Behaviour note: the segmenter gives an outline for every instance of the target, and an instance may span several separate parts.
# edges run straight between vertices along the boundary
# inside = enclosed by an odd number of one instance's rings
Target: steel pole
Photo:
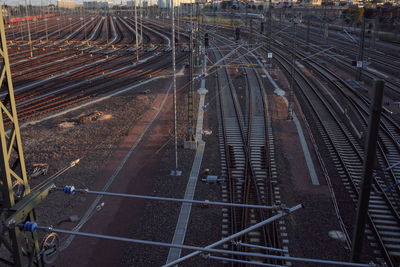
[[[384,82],[381,80],[376,80],[374,86],[374,97],[373,97],[370,109],[370,115],[366,148],[363,169],[363,178],[361,182],[358,203],[356,222],[353,236],[351,256],[351,262],[359,262],[361,255],[363,242],[364,238],[365,226],[367,218],[370,195],[373,177],[373,168],[376,156],[376,150],[379,126],[380,122],[380,117],[382,109],[383,92],[384,88]]]
[[[139,39],[138,33],[137,16],[137,12],[136,1],[138,0],[134,0],[134,9],[135,23],[135,27],[136,43],[136,58],[137,62],[139,59],[139,55],[138,52],[139,54],[138,48],[139,50],[138,37]]]
[[[293,22],[293,25],[294,33],[292,45],[291,62],[291,74],[290,87],[288,99],[288,120],[292,120],[293,118],[293,104],[295,81],[295,77],[296,71],[295,71],[296,51],[296,39],[297,31],[296,22]]]
[[[32,42],[31,37],[30,26],[29,21],[30,20],[26,19],[27,23],[28,36],[28,40],[30,48],[30,57],[33,57]],[[26,14],[27,18],[29,16],[28,9],[28,5],[26,0],[25,1]]]
[[[307,20],[307,25],[306,40],[306,50],[308,53],[310,49],[309,45],[310,47],[310,23],[311,17],[310,13],[308,13]]]
[[[82,14],[83,19],[84,31],[85,38],[85,42],[87,42],[87,37],[86,22],[85,9],[84,5],[82,8],[82,12],[83,16]]]
[[[142,10],[143,8],[142,3],[140,3],[140,7],[139,11],[140,15],[140,37],[141,35],[140,42],[142,49],[143,47],[143,10]]]
[[[362,64],[361,66],[357,66],[356,75],[356,80],[359,81],[361,80],[361,76],[363,67],[364,51],[365,41],[365,18],[364,14],[363,14],[361,30],[361,35],[360,40],[359,51],[357,59],[358,62],[362,62]]]
[[[176,55],[175,28],[175,11],[174,2],[175,1],[171,0],[170,5],[171,10],[172,30],[172,54],[173,76],[173,96],[174,118],[174,140],[175,162],[175,168],[173,174],[177,176],[179,176],[180,175],[178,169],[178,142],[177,137],[178,133],[177,118],[177,91],[176,70]]]
[[[48,18],[46,17],[43,19],[45,20],[45,24],[46,38],[46,42],[48,42],[48,23],[47,22]],[[47,14],[49,14],[49,5],[47,9]]]
[[[268,40],[267,53],[266,58],[268,58],[268,53],[271,52],[272,34],[272,0],[269,0],[268,3]]]

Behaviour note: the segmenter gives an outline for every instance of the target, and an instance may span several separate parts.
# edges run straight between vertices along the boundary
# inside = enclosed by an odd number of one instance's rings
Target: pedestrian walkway
[[[197,91],[200,95],[197,123],[196,126],[196,133],[195,140],[197,144],[196,152],[186,189],[184,199],[193,200],[199,174],[204,152],[205,147],[205,143],[202,139],[205,98],[207,91],[205,87],[205,74],[201,80],[201,88]],[[172,244],[183,244],[185,237],[190,216],[192,204],[190,203],[183,203],[181,208],[176,227],[172,242]],[[166,263],[171,262],[179,258],[181,254],[181,249],[177,248],[170,248],[168,256]],[[207,60],[206,56],[205,54],[203,64],[203,74],[205,73]]]

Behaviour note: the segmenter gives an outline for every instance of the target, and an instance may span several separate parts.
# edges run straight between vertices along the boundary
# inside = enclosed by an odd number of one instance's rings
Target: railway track
[[[219,136],[221,157],[222,175],[228,176],[228,184],[222,186],[222,193],[223,201],[238,203],[271,205],[280,204],[279,198],[275,199],[275,193],[279,194],[279,189],[273,185],[277,178],[274,154],[272,131],[268,112],[266,95],[258,74],[254,70],[248,69],[244,71],[246,86],[247,103],[243,112],[231,78],[226,69],[219,68],[217,72],[218,76],[218,91],[217,96],[220,123],[219,130],[223,134]],[[273,214],[253,209],[235,209],[223,209],[222,234],[226,236],[234,232],[253,225],[258,222],[265,219]],[[269,226],[253,231],[239,240],[248,244],[253,247],[231,247],[235,249],[252,252],[265,252],[259,246],[266,246],[278,248],[282,246],[280,231],[276,223]],[[217,49],[214,53],[216,62],[225,55]],[[250,58],[243,58],[243,64],[250,63]],[[272,260],[267,263],[282,264],[282,262]],[[246,260],[255,261],[262,261],[259,259],[254,258]],[[230,247],[225,244],[225,248]],[[287,250],[287,245],[283,248]]]
[[[17,71],[15,76],[16,92],[16,97],[20,119],[23,120],[65,107],[111,91],[117,88],[125,87],[133,83],[152,76],[168,68],[170,63],[169,54],[164,52],[164,46],[170,45],[170,39],[163,33],[167,30],[154,26],[143,33],[144,41],[162,45],[152,49],[140,51],[140,61],[132,64],[134,55],[127,48],[111,46],[123,42],[128,45],[133,42],[135,32],[131,26],[133,22],[117,17],[109,17],[104,19],[98,18],[88,22],[92,26],[87,28],[92,31],[87,33],[91,41],[97,40],[97,45],[93,47],[84,47],[71,43],[66,46],[59,42],[55,42],[51,46],[47,47],[45,52],[37,55],[29,61],[22,60],[12,69]],[[82,29],[83,24],[77,24],[75,30],[64,35],[64,40],[71,40],[78,37],[77,33]],[[38,64],[31,70],[24,69],[26,64],[30,64]],[[185,55],[181,54],[177,59],[178,63],[184,59]],[[57,52],[58,47],[63,47],[58,54]],[[105,39],[109,39],[107,43],[103,43]],[[39,42],[38,47],[43,46]],[[49,52],[52,48],[54,52]]]
[[[341,46],[337,47],[333,46],[333,48],[337,49],[339,55],[348,55],[348,57],[344,59],[340,57],[336,56],[332,59],[333,55],[329,57],[324,57],[320,55],[322,50],[319,46],[321,43],[317,41],[314,45],[308,45],[305,38],[297,38],[298,44],[296,48],[296,51],[300,57],[306,58],[311,55],[316,55],[312,58],[314,59],[318,58],[319,61],[324,62],[330,66],[336,67],[336,69],[341,70],[347,73],[355,73],[355,67],[351,65],[351,61],[356,58],[355,52],[348,51],[347,48],[345,52],[341,52],[340,49],[346,49]],[[397,75],[380,73],[364,67],[362,74],[362,79],[368,84],[372,84],[374,79],[381,79],[385,80],[385,87],[390,90],[386,90],[386,94],[391,95],[396,98],[400,95],[400,81],[394,77]],[[287,33],[292,27],[285,24],[283,28],[276,28],[273,37],[275,41],[273,45],[279,45],[285,49],[291,46],[291,40],[294,34]],[[387,58],[376,52],[371,50],[369,53],[374,53],[374,58],[380,58],[380,63],[389,66],[393,60],[394,56]],[[261,41],[267,42],[267,37],[263,35],[253,31],[253,36]],[[246,35],[250,34],[250,30],[245,28],[242,33]],[[229,27],[224,27],[225,30],[233,31],[233,29]],[[307,45],[309,48],[310,54],[305,52]],[[358,87],[363,88],[362,85],[357,84]],[[397,56],[395,60],[400,60]]]
[[[343,117],[335,109],[320,90],[321,84],[307,77],[297,67],[295,81],[300,91],[301,97],[310,109],[310,111],[316,119],[314,122],[322,139],[330,154],[333,164],[337,171],[337,175],[342,182],[345,189],[355,204],[358,199],[359,186],[362,174],[363,160],[363,149],[360,145],[358,139],[353,136],[352,131],[346,124]],[[369,226],[367,231],[369,240],[371,247],[375,247],[374,252],[378,258],[385,260],[389,266],[397,266],[400,260],[399,256],[400,242],[397,232],[400,228],[400,218],[398,212],[399,191],[396,187],[390,194],[385,191],[397,178],[395,173],[390,172],[387,174],[374,177],[374,190],[372,191],[368,215]],[[275,49],[276,61],[289,77],[290,76],[291,64],[286,58],[287,56]],[[385,154],[381,148],[378,148],[378,161],[382,169],[386,168],[390,162],[386,162]],[[390,138],[381,131],[380,136],[381,141],[385,139],[388,144]],[[368,111],[363,109],[363,124],[365,128]],[[397,148],[396,155],[394,158],[398,157],[399,152]],[[393,147],[393,140],[390,140]]]
[[[308,120],[313,121],[314,126],[329,152],[329,164],[333,165],[336,170],[334,176],[338,177],[336,184],[340,183],[340,188],[334,187],[336,191],[346,191],[354,208],[358,199],[358,188],[362,173],[363,149],[362,134],[366,132],[369,102],[364,93],[356,90],[351,85],[326,67],[329,62],[325,63],[321,59],[315,60],[310,59],[296,66],[296,87],[302,90],[299,97],[307,104],[309,111]],[[392,185],[399,182],[400,167],[396,167],[374,177],[374,190],[371,197],[369,213],[368,239],[376,258],[387,262],[389,266],[397,266],[399,262],[400,236],[398,232],[400,225],[398,210],[399,206],[399,187]],[[379,135],[379,140],[377,160],[381,170],[400,162],[399,147],[399,128],[397,122],[387,113],[383,113],[382,118],[381,129]],[[281,50],[287,49],[288,45],[274,45],[275,60],[289,78],[292,64],[286,59],[291,57]],[[318,73],[320,78],[308,77],[299,70],[302,64],[306,64],[307,70],[312,68],[312,73]],[[345,233],[350,243],[349,233],[352,228],[347,223]],[[397,84],[389,83],[388,87],[397,92]],[[300,52],[295,55],[300,60],[308,55]],[[332,88],[332,93],[326,93],[326,83]],[[377,76],[366,74],[371,80]],[[335,203],[338,208],[342,203]],[[264,50],[260,55],[266,55]],[[337,99],[339,93],[341,98]]]
[[[340,69],[345,69],[348,73],[352,73],[355,71],[355,67],[351,65],[351,61],[356,59],[357,55],[357,52],[348,48],[348,45],[339,44],[335,42],[334,50],[340,55],[348,55],[346,59],[337,56],[333,59],[328,57],[329,58],[317,57],[322,61],[328,62],[329,65],[336,66]],[[381,79],[385,80],[385,87],[396,93],[397,97],[400,93],[400,82],[396,78],[393,78],[397,76],[392,73],[386,75],[383,73],[376,72],[371,69],[367,68],[363,68],[362,76],[364,81],[365,79],[370,85],[374,79]],[[393,56],[389,59],[371,51],[369,51],[369,56],[373,55],[373,59],[379,64],[387,66],[391,66],[393,60]],[[299,46],[298,53],[302,55],[304,59],[310,55],[303,52],[301,48],[308,45],[304,39],[297,38],[297,42],[299,42]],[[309,45],[310,53],[313,54],[320,53],[321,49],[320,42],[316,42],[313,47]],[[286,45],[290,45],[287,40],[290,40],[293,36],[284,32],[285,40],[281,39]],[[389,67],[393,70],[398,68]],[[387,62],[390,60],[392,62]],[[397,60],[400,60],[398,57]],[[381,58],[378,60],[376,59]]]

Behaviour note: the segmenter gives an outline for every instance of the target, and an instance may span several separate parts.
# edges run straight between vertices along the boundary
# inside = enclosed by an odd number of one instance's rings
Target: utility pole
[[[190,38],[189,51],[190,49],[189,62],[190,67],[189,76],[190,82],[189,86],[188,103],[188,140],[190,141],[194,141],[194,109],[193,105],[194,89],[194,54],[193,33],[193,5],[191,5],[190,16]]]
[[[45,24],[46,39],[46,42],[48,42],[48,22],[47,24],[48,18],[46,17],[44,18]],[[49,14],[49,4],[47,7],[47,14]]]
[[[247,29],[249,23],[248,22],[248,2],[245,2],[245,6],[246,4],[245,9],[245,25]]]
[[[269,0],[268,3],[268,38],[267,53],[266,58],[268,58],[268,53],[271,53],[272,34],[272,0]]]
[[[2,101],[3,106],[0,115],[0,143],[2,152],[0,158],[0,189],[1,193],[0,208],[0,215],[3,222],[1,226],[0,237],[3,245],[0,261],[4,264],[12,266],[43,266],[42,258],[39,253],[40,251],[38,237],[36,233],[28,233],[22,231],[14,224],[25,220],[36,221],[33,202],[25,201],[32,195],[27,176],[25,164],[16,106],[9,60],[2,12],[0,12],[0,56],[3,63],[0,67],[0,70],[5,78],[0,80],[0,88],[6,95]],[[9,220],[10,217],[21,219],[19,220]],[[7,218],[7,224],[3,221]],[[20,207],[25,204],[23,209]]]
[[[139,37],[138,33],[137,16],[137,6],[136,8],[137,3],[135,2],[138,0],[134,0],[134,9],[135,23],[135,27],[136,43],[136,59],[138,62],[139,58],[139,50],[138,52],[139,47],[139,43],[138,39]]]
[[[140,10],[139,8],[140,14],[140,37],[141,35],[140,39],[140,43],[142,48],[143,48],[143,9],[142,2],[140,2]]]
[[[308,11],[307,18],[307,25],[306,40],[306,51],[309,52],[310,48],[310,25],[311,15]]]
[[[190,8],[190,29],[189,52],[189,81],[188,104],[188,123],[186,143],[186,147],[191,148],[193,148],[195,139],[194,138],[194,109],[193,105],[194,89],[194,56],[193,33],[193,6],[191,3]]]
[[[364,55],[365,37],[365,23],[366,21],[364,13],[365,13],[365,10],[364,10],[362,18],[361,35],[360,40],[359,51],[357,59],[357,63],[356,78],[357,81],[361,81],[361,76],[364,63],[363,61],[364,59]]]
[[[370,48],[374,49],[376,45],[377,34],[379,31],[379,26],[378,28],[379,22],[379,20],[375,18],[374,18],[372,22],[373,23],[371,38],[372,38],[372,42],[370,44]]]
[[[326,6],[324,6],[324,13],[323,17],[324,15],[323,19],[324,23],[323,22],[324,28],[324,37],[325,43],[328,43],[328,34],[329,26],[327,22],[327,17]]]
[[[106,35],[107,45],[109,41],[109,37],[108,24],[108,7],[106,10],[105,23],[106,31]]]
[[[196,36],[196,65],[199,66],[200,64],[200,7],[199,2],[200,1],[196,0],[196,19],[197,23]]]
[[[216,22],[216,9],[215,2],[216,1],[212,0],[213,15],[213,24],[215,28]]]
[[[172,16],[171,15],[172,25],[172,54],[173,76],[173,95],[174,117],[174,139],[175,161],[175,168],[176,169],[172,170],[171,175],[175,176],[179,176],[183,173],[182,172],[178,170],[178,151],[177,136],[178,132],[177,125],[177,100],[176,96],[177,92],[176,87],[176,63],[175,30],[175,17],[174,6],[174,2],[175,1],[171,0],[171,7],[170,5]]]
[[[83,5],[82,9],[82,13],[83,17],[82,15],[83,18],[84,28],[85,42],[87,42],[87,36],[86,21],[85,10],[85,6]]]
[[[363,179],[360,186],[360,192],[358,202],[356,222],[353,237],[351,255],[351,262],[359,262],[361,255],[364,236],[366,221],[367,221],[369,201],[373,178],[373,168],[376,156],[376,149],[382,106],[384,83],[382,80],[377,80],[374,85],[374,96],[370,108],[370,114],[367,139],[365,155],[363,167]]]
[[[56,17],[57,22],[57,26],[59,38],[61,36],[60,27],[61,9],[60,11],[59,7],[57,7],[58,15],[57,19]]]
[[[250,32],[249,39],[248,43],[251,44],[252,44],[253,36],[253,26],[252,19],[250,19]]]
[[[30,56],[32,59],[33,55],[32,42],[31,37],[30,26],[28,18],[26,21],[27,21],[28,38],[28,40],[30,48]],[[27,1],[25,0],[25,4],[26,14],[27,18],[29,16],[28,7]]]
[[[176,13],[177,21],[177,29],[176,27],[177,35],[177,44],[179,48],[180,45],[180,33],[179,29],[180,27],[180,23],[179,19],[180,15],[179,4],[177,7],[177,15]]]
[[[293,118],[293,99],[294,95],[295,79],[295,64],[296,50],[296,46],[297,24],[294,20],[293,23],[293,27],[294,33],[292,45],[291,62],[291,74],[290,87],[288,99],[288,120],[292,120]]]

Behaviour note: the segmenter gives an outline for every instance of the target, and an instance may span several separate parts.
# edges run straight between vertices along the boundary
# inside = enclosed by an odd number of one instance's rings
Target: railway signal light
[[[260,33],[263,33],[264,31],[264,22],[261,22],[260,27]]]
[[[236,41],[240,40],[240,29],[238,26],[235,31],[235,39]]]
[[[371,34],[371,30],[373,29],[373,25],[374,24],[370,23],[369,22],[368,29],[367,33],[370,34]]]
[[[205,33],[204,40],[204,44],[205,48],[208,48],[209,46],[209,37],[208,33]]]

